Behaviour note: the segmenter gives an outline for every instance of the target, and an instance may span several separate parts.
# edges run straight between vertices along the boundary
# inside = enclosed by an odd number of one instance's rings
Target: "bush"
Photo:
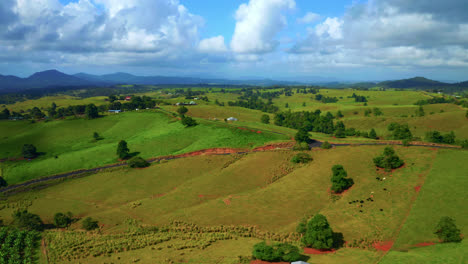
[[[441,241],[445,243],[450,242],[460,242],[462,239],[460,235],[460,229],[457,228],[453,219],[449,217],[442,217],[439,222],[437,226],[434,234],[436,234]]]
[[[464,149],[468,149],[468,140],[464,140],[460,142],[460,146]]]
[[[322,214],[317,214],[309,221],[307,225],[307,229],[304,236],[303,235],[302,241],[307,247],[311,247],[320,250],[324,250],[331,249],[334,243],[333,236],[334,238],[333,232],[325,216],[321,215]]]
[[[294,145],[293,150],[298,151],[310,150],[310,146],[305,142],[299,142]]]
[[[38,156],[37,150],[35,146],[31,144],[24,144],[22,149],[22,153],[23,157],[28,159],[32,159]]]
[[[129,167],[134,168],[144,168],[149,166],[151,164],[144,159],[140,157],[132,157],[127,163]]]
[[[180,115],[184,115],[188,112],[188,108],[184,106],[180,106],[177,110],[177,111]]]
[[[72,215],[69,211],[67,214],[61,213],[59,212],[54,215],[54,224],[56,227],[63,228],[68,227],[72,222]]]
[[[270,119],[269,115],[264,114],[263,116],[262,114],[261,121],[261,122],[265,124],[269,124],[270,123]]]
[[[13,214],[13,224],[17,227],[21,229],[40,231],[44,230],[44,225],[41,219],[38,215],[30,213],[26,210],[22,211],[18,211]]]
[[[182,121],[181,119],[182,124],[186,127],[190,127],[198,125],[198,123],[193,118],[189,117],[182,117]]]
[[[301,256],[297,247],[286,243],[278,243],[271,246],[266,244],[264,241],[255,245],[254,246],[252,254],[254,258],[259,259],[264,261],[275,262],[283,261],[290,262],[296,261],[301,259]]]
[[[96,229],[100,226],[98,226],[98,221],[94,220],[90,217],[88,217],[84,219],[82,223],[82,228],[88,231]]]
[[[391,147],[385,147],[383,155],[377,157],[373,160],[375,165],[380,168],[384,168],[386,171],[390,171],[391,169],[395,169],[401,167],[404,163],[395,153],[394,149]]]
[[[291,162],[296,163],[307,163],[311,161],[312,159],[312,158],[309,154],[305,153],[297,153],[291,160]]]
[[[372,128],[368,135],[369,137],[369,138],[373,139],[377,139],[378,138],[376,133],[375,129]]]
[[[332,145],[327,141],[326,141],[322,143],[321,148],[324,149],[331,149],[332,147]]]
[[[347,178],[347,173],[342,165],[336,165],[332,167],[332,174],[333,172],[331,179],[332,185],[331,190],[336,193],[340,193],[350,188],[354,183],[353,179],[349,178]]]
[[[411,140],[407,139],[405,139],[402,141],[402,145],[407,147],[411,145]]]

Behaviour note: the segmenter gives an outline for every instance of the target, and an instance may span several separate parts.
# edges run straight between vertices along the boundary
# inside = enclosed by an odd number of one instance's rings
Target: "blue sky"
[[[468,81],[468,14],[465,0],[428,1],[424,0],[338,0],[330,1],[308,0],[52,0],[1,0],[0,5],[0,74],[10,74],[26,76],[34,72],[53,68],[69,73],[85,72],[99,74],[123,71],[141,75],[158,75],[236,78],[268,78],[294,80],[349,80],[353,81],[394,79],[421,76],[441,80]]]

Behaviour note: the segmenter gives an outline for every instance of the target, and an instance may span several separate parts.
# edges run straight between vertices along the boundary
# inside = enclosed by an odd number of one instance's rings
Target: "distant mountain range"
[[[360,87],[365,88],[377,86],[389,88],[415,89],[438,88],[468,87],[468,81],[454,84],[446,83],[432,80],[421,77],[417,77],[409,79],[380,82],[348,83],[332,82],[328,83],[318,82],[314,83],[310,82],[281,81],[268,79],[237,80],[219,79],[209,79],[189,77],[148,76],[137,76],[126,73],[118,73],[102,75],[95,75],[84,73],[79,73],[74,75],[70,75],[54,70],[49,70],[36,73],[26,78],[22,78],[14,76],[6,76],[0,75],[0,91],[18,91],[28,89],[56,87],[108,86],[122,84],[153,85],[195,85],[199,84],[226,85],[257,85],[261,86],[280,85],[291,85],[318,84],[333,87]]]

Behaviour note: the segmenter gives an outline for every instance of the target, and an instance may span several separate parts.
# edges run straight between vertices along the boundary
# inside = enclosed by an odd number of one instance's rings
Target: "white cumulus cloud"
[[[220,53],[227,52],[228,50],[225,44],[225,42],[224,37],[220,35],[221,36],[218,36],[201,40],[198,46],[198,48],[201,52],[206,53]]]
[[[297,19],[297,22],[301,24],[310,24],[315,22],[319,20],[321,16],[318,14],[312,12],[308,12],[304,17]]]
[[[231,49],[237,53],[265,53],[273,51],[279,43],[275,38],[278,33],[284,28],[287,23],[283,13],[285,11],[294,9],[296,4],[294,0],[250,0],[248,4],[241,4],[235,14],[236,24],[234,34],[231,43]]]

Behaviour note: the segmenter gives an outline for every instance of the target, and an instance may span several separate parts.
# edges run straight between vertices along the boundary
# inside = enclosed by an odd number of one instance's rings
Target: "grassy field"
[[[407,162],[405,167],[386,175],[377,172],[371,162],[372,158],[382,152],[382,146],[369,147],[342,147],[326,151],[311,151],[314,161],[307,165],[293,165],[288,161],[294,153],[289,151],[262,152],[240,155],[190,157],[153,165],[145,170],[116,169],[78,179],[70,180],[43,190],[21,194],[8,198],[0,212],[0,217],[8,222],[13,210],[26,205],[30,211],[39,214],[45,222],[51,222],[53,214],[60,211],[71,211],[80,218],[90,216],[100,221],[102,234],[119,234],[127,229],[126,222],[132,218],[145,226],[161,226],[169,224],[174,220],[193,223],[206,227],[221,225],[246,226],[256,226],[262,231],[290,235],[301,218],[319,212],[326,215],[335,231],[343,233],[345,240],[349,243],[360,241],[355,248],[345,248],[332,255],[313,256],[313,263],[338,263],[348,258],[350,263],[375,263],[383,254],[372,249],[372,242],[395,240],[417,194],[413,187],[421,185],[430,170],[432,161],[438,154],[437,150],[414,147],[396,147],[397,153]],[[246,242],[236,241],[219,241],[204,250],[194,249],[188,251],[161,250],[161,257],[192,263],[206,259],[206,263],[216,263],[224,256],[222,263],[230,263],[238,255],[249,255],[249,248],[257,239]],[[336,163],[342,164],[356,183],[343,197],[333,197],[329,192],[331,168]],[[105,259],[124,263],[134,258],[149,259],[154,257],[150,247],[133,251],[118,253],[109,257],[87,258],[81,263],[99,263]],[[365,200],[362,208],[348,202],[355,200]],[[238,248],[233,256],[228,248]],[[373,194],[374,202],[366,201]],[[375,177],[387,177],[383,182]],[[212,250],[219,252],[211,257]],[[79,228],[79,221],[72,228]]]
[[[464,151],[452,151],[442,150],[434,161],[433,166],[423,186],[410,214],[401,231],[391,252],[385,257],[381,263],[465,263],[468,259],[466,252],[468,252],[468,244],[465,239],[462,243],[439,244],[422,248],[415,248],[415,245],[426,242],[433,242],[438,243],[438,238],[433,234],[436,225],[441,217],[448,216],[455,219],[456,223],[462,234],[468,233],[468,213],[463,209],[468,198],[466,191],[466,187],[468,182],[465,176],[468,169],[466,162],[468,159],[468,152]]]
[[[144,158],[183,153],[207,148],[220,147],[249,148],[262,145],[267,142],[289,138],[281,135],[266,133],[256,133],[209,123],[204,123],[192,128],[184,128],[180,122],[161,113],[153,112],[129,112],[91,120],[81,119],[31,123],[24,121],[13,122],[9,121],[0,122],[1,129],[0,136],[0,158],[20,158],[22,145],[27,143],[35,145],[39,152],[44,152],[45,154],[31,161],[24,160],[7,162],[3,163],[3,177],[10,183],[15,183],[43,176],[85,168],[91,168],[107,164],[118,162],[115,152],[118,141],[122,139],[128,141],[131,152],[138,152]],[[92,137],[93,132],[98,132],[104,139],[95,142]]]

